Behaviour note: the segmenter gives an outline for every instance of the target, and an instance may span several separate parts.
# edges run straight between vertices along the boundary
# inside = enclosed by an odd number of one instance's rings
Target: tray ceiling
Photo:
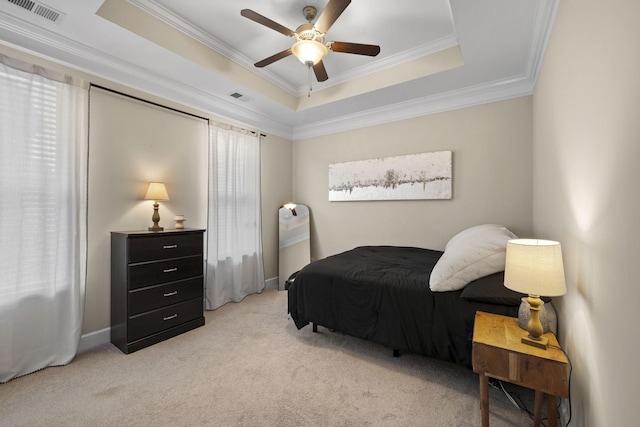
[[[305,21],[302,12],[303,6],[314,5],[321,12],[328,0],[207,0],[47,0],[35,2],[60,15],[56,22],[17,5],[15,0],[0,0],[0,43],[68,65],[205,111],[209,113],[294,140],[338,131],[531,94],[557,5],[557,0],[396,0],[392,2],[353,0],[327,33],[326,39],[381,45],[381,53],[375,57],[330,52],[324,61],[329,78],[324,84],[313,81],[313,94],[307,98],[309,71],[293,55],[263,68],[254,68],[253,63],[292,46],[293,39],[241,16],[240,9],[251,9],[293,30]]]

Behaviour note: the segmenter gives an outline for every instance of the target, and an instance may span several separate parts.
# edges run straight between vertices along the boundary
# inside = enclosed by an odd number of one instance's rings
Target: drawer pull
[[[172,244],[174,245],[163,245],[163,249],[171,249],[176,248],[179,246],[176,244]]]
[[[178,294],[178,291],[177,290],[169,293],[163,293],[164,297],[168,297],[173,296]]]
[[[167,321],[178,317],[178,314],[174,314],[170,316],[168,316],[163,318],[164,321]]]
[[[163,272],[166,273],[174,272],[178,270],[177,268],[171,268],[169,269],[164,269]]]

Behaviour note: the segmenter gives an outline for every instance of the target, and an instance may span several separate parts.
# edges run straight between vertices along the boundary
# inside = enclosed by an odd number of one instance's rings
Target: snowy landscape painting
[[[439,151],[434,152],[331,164],[329,166],[329,201],[397,200],[440,199],[451,199],[452,169],[452,151]]]

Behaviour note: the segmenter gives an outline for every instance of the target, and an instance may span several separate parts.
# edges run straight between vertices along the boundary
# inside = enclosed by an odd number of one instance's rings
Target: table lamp
[[[165,228],[159,226],[160,217],[159,214],[159,205],[158,201],[163,201],[170,200],[164,183],[154,182],[150,182],[144,197],[145,200],[153,200],[154,202],[153,206],[154,210],[152,217],[153,225],[152,227],[148,227],[148,231],[161,231]]]
[[[545,349],[547,348],[547,339],[542,337],[543,329],[539,316],[540,307],[542,303],[540,296],[560,296],[566,294],[566,287],[560,242],[555,241],[531,239],[515,239],[507,241],[505,266],[504,285],[509,289],[529,295],[527,301],[530,307],[530,315],[527,325],[528,336],[522,337],[522,343]]]

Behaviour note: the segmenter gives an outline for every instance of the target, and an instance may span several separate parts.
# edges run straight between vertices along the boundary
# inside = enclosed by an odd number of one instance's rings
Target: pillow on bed
[[[509,289],[504,286],[504,270],[470,282],[463,290],[460,296],[462,298],[478,302],[515,306],[519,306],[521,302],[521,298],[527,295]]]
[[[444,253],[433,268],[430,277],[430,289],[435,292],[458,290],[464,288],[469,282],[494,273],[504,270],[506,253],[506,244],[508,240],[515,239],[516,235],[503,226],[492,224],[485,224],[469,228],[455,235],[446,245]]]
[[[504,270],[481,278],[473,281],[464,287],[460,297],[469,300],[477,302],[515,306],[521,305],[521,298],[527,295],[509,289],[504,286]],[[541,297],[545,303],[551,302],[551,298],[545,297]]]

